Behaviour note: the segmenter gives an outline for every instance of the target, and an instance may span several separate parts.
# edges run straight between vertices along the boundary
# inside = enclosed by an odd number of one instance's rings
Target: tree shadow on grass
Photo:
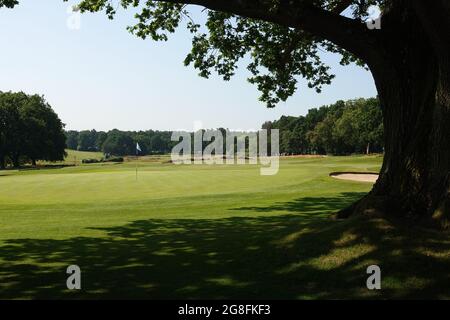
[[[235,211],[254,211],[264,213],[268,213],[282,211],[299,214],[298,213],[306,214],[317,213],[326,214],[337,211],[347,206],[363,197],[367,193],[359,192],[345,192],[333,197],[304,197],[285,202],[276,203],[268,206],[254,206],[234,208],[229,209]]]
[[[56,169],[63,169],[69,167],[73,167],[76,165],[70,164],[45,164],[47,165],[27,166],[22,166],[18,168],[14,167],[9,167],[4,169],[0,169],[0,177],[3,176],[11,176],[13,171],[22,172],[27,172],[43,170]]]
[[[351,219],[344,222],[293,214],[302,210],[315,209],[323,198],[305,198],[284,206],[292,209],[290,214],[253,217],[236,217],[220,219],[158,219],[138,220],[122,226],[99,228],[105,235],[100,238],[80,237],[63,240],[18,239],[5,241],[0,248],[0,298],[135,298],[158,299],[230,298],[287,299],[310,298],[326,299],[335,298],[449,298],[450,234],[423,230],[403,228],[382,220]],[[66,267],[71,264],[80,265],[82,272],[82,290],[69,292],[66,288]],[[372,264],[379,264],[382,270],[382,291],[369,291],[366,287],[366,267]],[[334,211],[341,197],[334,202],[328,199],[320,205]]]
[[[62,169],[68,167],[73,167],[76,165],[70,164],[38,164],[40,165],[33,166],[29,165],[25,165],[18,167],[8,167],[4,169],[0,169],[0,172],[17,171],[34,171],[38,170],[57,169]]]

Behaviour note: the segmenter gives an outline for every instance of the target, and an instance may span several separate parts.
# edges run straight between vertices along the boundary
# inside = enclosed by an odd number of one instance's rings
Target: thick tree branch
[[[212,10],[219,11],[274,23],[287,27],[302,30],[320,38],[328,40],[345,49],[366,62],[369,62],[371,54],[376,46],[377,39],[375,30],[369,30],[366,25],[356,20],[339,15],[338,13],[332,12],[313,6],[310,0],[293,2],[287,1],[282,1],[279,7],[274,10],[271,6],[273,2],[262,0],[155,0],[165,2],[198,5]],[[340,7],[352,2],[343,1]]]
[[[448,59],[448,53],[450,49],[450,44],[449,40],[450,34],[450,23],[448,18],[450,14],[450,2],[447,0],[436,0],[432,1],[414,0],[412,2],[415,10],[425,29],[430,38],[437,55],[445,54],[447,61]]]

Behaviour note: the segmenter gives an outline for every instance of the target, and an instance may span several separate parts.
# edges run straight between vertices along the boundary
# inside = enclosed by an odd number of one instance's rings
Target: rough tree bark
[[[351,214],[386,214],[433,222],[444,228],[449,228],[450,208],[450,128],[449,79],[448,22],[448,3],[438,1],[428,2],[418,1],[398,1],[389,8],[382,20],[382,34],[376,59],[369,62],[375,81],[383,111],[385,134],[385,154],[380,176],[370,193],[352,206],[341,211],[337,216],[345,217]]]

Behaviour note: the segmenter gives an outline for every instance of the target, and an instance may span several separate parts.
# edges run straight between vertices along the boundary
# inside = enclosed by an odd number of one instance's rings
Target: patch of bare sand
[[[331,173],[330,176],[337,179],[347,180],[364,182],[368,182],[375,183],[378,178],[379,174],[369,173]]]

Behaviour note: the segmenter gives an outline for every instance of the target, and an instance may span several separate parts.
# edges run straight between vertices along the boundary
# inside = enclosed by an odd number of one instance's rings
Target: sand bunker
[[[331,177],[338,179],[355,181],[375,183],[378,178],[379,175],[375,173],[367,173],[347,172],[335,172],[330,174]]]

